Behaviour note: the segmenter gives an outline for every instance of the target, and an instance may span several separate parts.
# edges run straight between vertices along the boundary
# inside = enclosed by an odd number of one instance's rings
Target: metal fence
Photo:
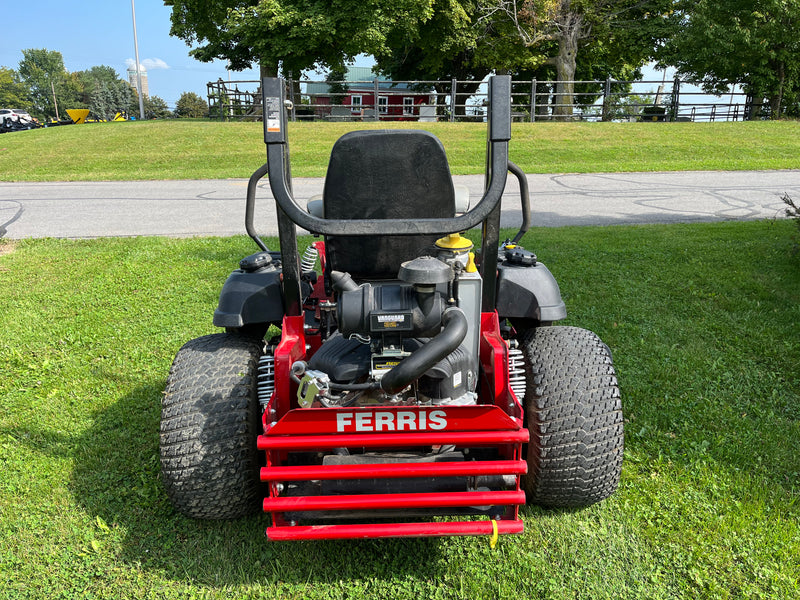
[[[570,105],[560,99],[565,97],[557,92],[561,82],[549,80],[513,80],[512,85],[512,119],[519,122],[560,121],[739,121],[768,116],[768,106],[733,86],[723,95],[707,94],[691,81],[609,81],[572,81],[573,101]],[[287,80],[288,96],[292,102],[290,120],[350,121],[483,121],[486,115],[487,85],[481,81],[442,80],[438,81],[392,81],[376,78],[362,81]],[[210,117],[222,119],[261,119],[261,103],[259,81],[225,81],[221,79],[207,84]]]

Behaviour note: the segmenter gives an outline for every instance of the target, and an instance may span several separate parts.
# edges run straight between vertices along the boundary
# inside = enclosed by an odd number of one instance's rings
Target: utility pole
[[[52,79],[50,80],[54,103],[56,116],[56,120],[58,121],[60,120],[56,96]]]
[[[136,24],[135,11],[135,5],[134,0],[131,0],[134,39],[136,67],[137,83],[137,92],[139,101],[140,117],[141,121],[145,119],[145,115],[143,95],[141,73],[140,66]]]

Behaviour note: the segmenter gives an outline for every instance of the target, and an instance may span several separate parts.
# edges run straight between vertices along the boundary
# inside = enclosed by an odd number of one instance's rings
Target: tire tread
[[[548,507],[575,507],[586,506],[605,499],[616,490],[620,477],[623,452],[623,421],[621,400],[611,354],[607,346],[592,332],[581,328],[557,326],[535,328],[525,333],[521,341],[524,354],[527,385],[525,401],[527,423],[532,438],[528,446],[529,474],[523,479],[529,502]]]

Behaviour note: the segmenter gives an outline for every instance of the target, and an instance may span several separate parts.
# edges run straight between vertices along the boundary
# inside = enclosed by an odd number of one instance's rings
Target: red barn
[[[370,67],[349,67],[342,91],[334,91],[328,82],[308,82],[304,84],[303,96],[309,98],[310,104],[317,116],[334,119],[350,119],[355,118],[374,119],[377,104],[379,120],[419,120],[421,105],[434,105],[436,96],[432,89],[420,91],[419,84],[412,85],[406,82],[393,83],[382,76],[375,77]],[[377,84],[377,103],[375,99]]]

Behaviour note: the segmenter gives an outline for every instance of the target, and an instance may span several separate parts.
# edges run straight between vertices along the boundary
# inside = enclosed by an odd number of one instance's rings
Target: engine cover
[[[446,305],[443,294],[435,290],[421,295],[411,284],[393,283],[384,284],[365,284],[354,290],[345,291],[340,294],[338,311],[339,329],[345,337],[355,334],[366,336],[378,336],[398,334],[430,337],[436,334],[441,325],[441,318]]]

